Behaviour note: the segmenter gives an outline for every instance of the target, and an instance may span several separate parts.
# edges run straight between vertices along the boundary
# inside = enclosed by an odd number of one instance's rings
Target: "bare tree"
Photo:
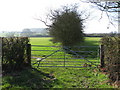
[[[113,12],[120,12],[120,1],[115,0],[117,1],[102,1],[100,2],[99,0],[99,2],[96,0],[97,1],[93,0],[95,1],[89,0],[89,2],[94,4],[98,6],[98,9],[102,11]]]
[[[113,24],[111,25],[115,26],[114,23],[114,21],[120,22],[120,14],[119,16],[120,10],[120,1],[118,0],[103,0],[105,1],[101,0],[102,1],[98,0],[83,0],[81,1],[87,3],[91,3],[95,6],[94,7],[101,11],[101,18],[100,18],[101,20],[103,16],[103,12],[106,13],[107,16],[110,24]]]
[[[120,1],[118,0],[81,0],[82,2],[95,4],[98,8],[98,9],[102,11],[113,12],[120,12]]]

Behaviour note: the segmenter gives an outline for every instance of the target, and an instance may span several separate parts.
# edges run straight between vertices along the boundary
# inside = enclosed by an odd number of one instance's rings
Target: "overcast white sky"
[[[107,29],[108,23],[107,17],[104,14],[104,17],[99,21],[98,21],[100,17],[101,12],[96,10],[97,9],[91,8],[88,6],[91,4],[85,4],[80,2],[80,0],[0,0],[0,31],[21,31],[25,28],[42,28],[46,27],[43,23],[34,19],[35,18],[42,17],[44,20],[45,15],[47,14],[50,9],[53,9],[61,7],[61,5],[65,5],[70,4],[79,3],[79,8],[84,10],[88,10],[86,11],[91,12],[91,17],[94,19],[88,21],[85,25],[86,27],[84,31],[84,32],[89,33],[107,33],[113,31],[117,31],[117,27],[115,28],[112,26],[110,26],[110,29]]]

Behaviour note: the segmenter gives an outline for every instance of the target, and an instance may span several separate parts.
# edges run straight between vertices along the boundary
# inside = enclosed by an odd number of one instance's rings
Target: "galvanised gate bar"
[[[31,54],[32,52],[31,58],[33,67],[38,67],[36,68],[41,67],[74,67],[79,68],[90,67],[94,67],[98,66],[99,63],[100,65],[99,52],[99,46],[76,46],[72,47],[74,49],[70,49],[72,48],[70,47],[64,46],[66,47],[58,46],[52,46],[36,45],[31,45]]]

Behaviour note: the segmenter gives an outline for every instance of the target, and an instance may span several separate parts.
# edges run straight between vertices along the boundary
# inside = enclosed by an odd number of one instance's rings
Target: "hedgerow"
[[[104,46],[104,58],[106,66],[105,64],[105,66],[107,69],[109,73],[109,77],[112,82],[120,81],[120,36],[118,36],[112,37],[108,36],[103,38],[102,39],[101,41]]]
[[[16,70],[20,70],[22,68],[26,66],[30,66],[30,60],[28,60],[28,48],[27,46],[29,42],[29,39],[26,37],[11,37],[9,38],[2,38],[2,70],[3,72],[7,72]]]

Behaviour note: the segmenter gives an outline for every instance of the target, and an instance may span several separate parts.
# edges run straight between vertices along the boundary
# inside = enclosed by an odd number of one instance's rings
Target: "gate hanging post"
[[[100,45],[100,65],[102,69],[105,65],[104,60],[104,45]]]
[[[0,78],[0,82],[3,82],[2,81],[2,68],[3,62],[2,64],[3,60],[3,51],[2,53],[3,49],[3,37],[0,37],[0,76],[1,74]],[[2,83],[0,83],[0,84],[1,84]],[[1,88],[0,87],[0,89],[1,89]]]
[[[65,64],[66,56],[66,52],[64,50],[64,66],[65,68]],[[66,48],[66,46],[63,47]]]
[[[2,51],[3,47],[2,49],[3,44],[2,46],[3,40],[3,38],[1,36],[0,39],[0,66],[2,62],[1,61],[3,61],[3,59],[2,55],[3,57],[2,53],[3,49]]]
[[[64,68],[65,66],[65,65],[66,53],[64,51]]]
[[[27,61],[29,66],[31,67],[31,44],[27,44]]]
[[[3,39],[4,41],[4,37],[2,37],[1,40],[1,65],[3,65],[4,55],[4,48],[3,50],[4,46],[3,43],[4,43]],[[1,68],[3,71],[3,66]]]

